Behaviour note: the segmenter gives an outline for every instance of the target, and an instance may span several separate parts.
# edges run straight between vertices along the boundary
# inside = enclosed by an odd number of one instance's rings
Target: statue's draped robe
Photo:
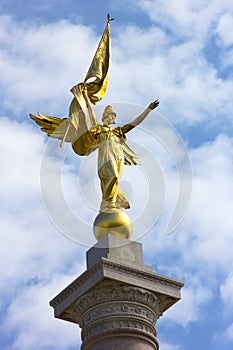
[[[121,207],[126,208],[130,207],[129,203],[127,199],[120,189],[119,182],[122,174],[123,168],[125,162],[124,145],[124,136],[121,132],[121,128],[114,129],[109,125],[100,125],[91,130],[92,133],[95,140],[98,145],[98,175],[100,179],[101,185],[102,197],[101,210],[108,210],[108,209]]]

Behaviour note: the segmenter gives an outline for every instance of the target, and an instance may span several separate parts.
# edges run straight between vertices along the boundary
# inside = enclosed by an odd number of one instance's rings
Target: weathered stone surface
[[[135,266],[152,271],[151,267],[143,264],[142,245],[136,242],[130,241],[130,240],[109,234],[108,234],[93,247],[87,252],[87,268],[89,268],[95,264],[103,257],[110,259],[110,260],[132,265]]]
[[[78,324],[82,329],[82,350],[147,350],[158,349],[155,324],[158,318],[170,307],[180,299],[180,293],[183,282],[154,273],[150,267],[143,264],[141,244],[121,238],[108,235],[87,252],[87,270],[52,300],[49,304],[54,307],[55,317]]]
[[[124,339],[124,344],[128,350],[129,346],[133,349],[140,342],[149,349],[157,349],[155,323],[160,314],[159,300],[156,296],[146,290],[129,286],[121,286],[108,280],[104,285],[85,294],[74,304],[73,310],[73,316],[82,328],[82,338],[83,342],[82,349],[108,349],[110,345],[119,346],[123,346],[122,339]]]

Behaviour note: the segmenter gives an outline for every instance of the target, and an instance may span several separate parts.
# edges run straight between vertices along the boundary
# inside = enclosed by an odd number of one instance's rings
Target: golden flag
[[[109,24],[110,22],[109,19],[105,29],[97,49],[89,69],[85,78],[84,82],[87,83],[87,88],[88,96],[90,100],[94,104],[100,100],[105,96],[108,86],[109,76],[110,54],[110,41]],[[93,81],[88,83],[88,80],[94,78],[96,79]]]
[[[70,112],[68,121],[72,124],[76,131],[78,136],[84,133],[88,130],[88,118],[85,112],[86,112],[88,107],[86,99],[94,104],[101,100],[105,96],[108,86],[109,77],[110,55],[110,40],[109,25],[112,20],[108,14],[108,20],[103,34],[101,38],[95,54],[92,61],[83,83],[80,83],[74,86],[71,90],[74,96],[70,106]],[[96,126],[98,122],[92,110],[91,116],[89,115],[92,126]],[[61,145],[65,142],[69,131],[69,125],[67,125],[67,129],[62,140]],[[88,82],[91,78],[92,81]]]

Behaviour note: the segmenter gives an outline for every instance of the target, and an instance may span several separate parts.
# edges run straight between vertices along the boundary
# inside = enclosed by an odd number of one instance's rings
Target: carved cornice
[[[106,258],[102,258],[102,260],[103,266],[115,268],[113,269],[115,270],[129,274],[130,276],[134,276],[138,277],[139,276],[145,279],[153,282],[156,283],[179,290],[184,286],[184,283],[181,281],[154,273],[152,271],[151,273],[146,271],[140,270],[140,267],[136,268],[130,265],[127,265],[111,261]]]
[[[101,274],[102,278],[104,278],[104,273],[105,269],[111,269],[117,272],[121,273],[126,274],[132,277],[144,279],[144,280],[170,288],[179,292],[183,286],[183,282],[157,274],[144,271],[130,265],[123,264],[112,261],[106,258],[102,258],[99,262],[86,271],[81,275],[60,293],[50,302],[50,305],[55,308],[60,304],[66,299],[78,290],[84,283],[93,278],[93,276],[97,274]]]
[[[101,260],[100,262],[95,265],[91,268],[87,270],[83,273],[69,285],[53,299],[50,301],[50,305],[55,308],[57,306],[61,303],[68,297],[72,294],[84,283],[99,271],[102,266]]]

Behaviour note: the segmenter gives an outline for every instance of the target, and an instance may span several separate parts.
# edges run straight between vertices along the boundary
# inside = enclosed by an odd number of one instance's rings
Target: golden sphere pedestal
[[[93,226],[94,234],[97,240],[99,240],[105,236],[107,234],[111,234],[124,238],[129,239],[131,235],[132,231],[132,223],[130,218],[123,210],[119,209],[111,209],[113,210],[105,211],[101,211],[97,216],[94,222]]]

